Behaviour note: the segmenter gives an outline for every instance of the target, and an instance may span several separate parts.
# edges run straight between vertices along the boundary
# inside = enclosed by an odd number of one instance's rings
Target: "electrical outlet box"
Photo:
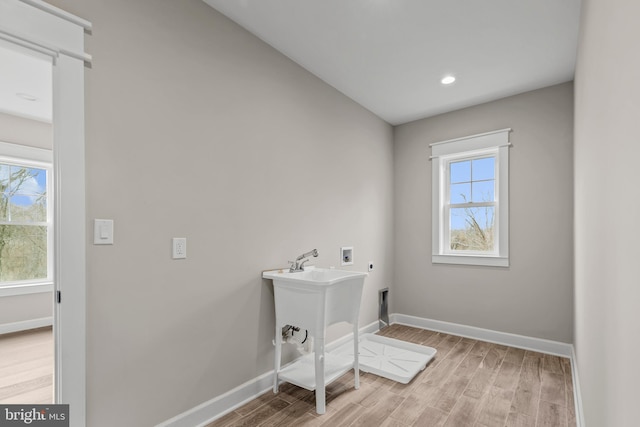
[[[172,238],[172,259],[185,259],[187,256],[187,245],[186,238]]]
[[[342,266],[353,265],[353,247],[341,247],[341,264]]]

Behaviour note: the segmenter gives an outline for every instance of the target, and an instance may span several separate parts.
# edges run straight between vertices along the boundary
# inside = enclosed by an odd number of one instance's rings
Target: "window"
[[[432,152],[432,262],[439,263],[481,265],[509,267],[508,250],[508,142],[509,129],[497,131],[431,144]]]
[[[0,143],[0,287],[5,288],[15,286],[22,288],[26,285],[41,284],[52,281],[52,264],[53,230],[51,198],[51,151],[4,143]]]

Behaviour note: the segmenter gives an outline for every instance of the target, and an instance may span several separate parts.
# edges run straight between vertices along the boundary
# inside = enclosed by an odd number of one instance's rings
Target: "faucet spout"
[[[296,261],[298,261],[302,259],[307,258],[311,256],[316,257],[319,255],[317,249],[313,249],[313,250],[303,254],[297,257]]]
[[[288,261],[292,264],[289,271],[292,272],[297,272],[304,271],[304,263],[307,262],[310,256],[317,257],[319,256],[317,249],[314,249],[299,256],[298,256],[294,262]]]

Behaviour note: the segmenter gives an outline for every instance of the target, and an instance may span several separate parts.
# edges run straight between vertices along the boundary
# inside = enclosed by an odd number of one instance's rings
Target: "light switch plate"
[[[114,221],[106,219],[94,219],[94,245],[113,245],[114,241]]]

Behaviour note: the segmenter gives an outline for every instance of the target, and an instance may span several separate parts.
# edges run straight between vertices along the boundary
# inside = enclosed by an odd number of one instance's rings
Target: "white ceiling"
[[[326,82],[388,122],[395,125],[571,80],[574,74],[581,0],[203,0]],[[439,82],[443,76],[450,73],[458,79],[453,85],[444,86]]]
[[[11,47],[4,43],[0,45],[0,112],[6,113],[50,123],[52,119],[52,69],[51,60],[25,53],[16,46]],[[27,100],[24,96],[36,99]],[[19,94],[23,94],[22,98]]]
[[[581,0],[203,0],[343,93],[393,125],[572,80],[574,74]],[[0,111],[51,123],[51,66],[50,61],[28,55],[0,43]],[[458,80],[452,85],[442,86],[440,80],[445,74],[454,74]],[[17,93],[32,95],[38,99],[29,101],[19,97]]]

